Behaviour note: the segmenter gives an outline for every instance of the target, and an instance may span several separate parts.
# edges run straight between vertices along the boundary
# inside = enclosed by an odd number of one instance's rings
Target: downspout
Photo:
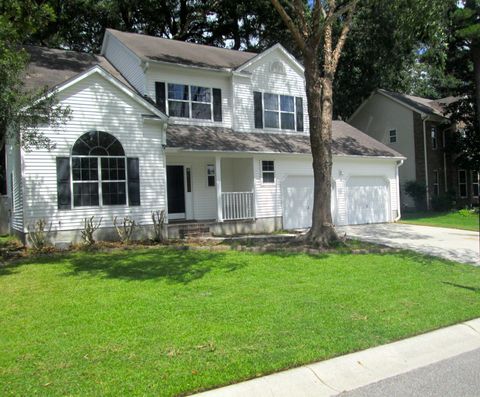
[[[405,160],[399,160],[396,164],[396,169],[397,193],[397,206],[398,212],[397,216],[394,220],[394,222],[397,222],[401,217],[401,211],[400,196],[400,192],[399,173],[399,167],[403,165],[404,161]]]
[[[444,129],[443,132],[443,153],[444,171],[444,190],[446,194],[448,192],[447,183],[447,169],[446,150],[446,140],[445,142],[446,136],[446,129]]]
[[[426,130],[426,121],[428,117],[428,116],[423,115],[422,118],[424,146],[425,173],[426,195],[427,210],[431,209],[430,208],[430,201],[429,188],[428,167],[427,149]]]

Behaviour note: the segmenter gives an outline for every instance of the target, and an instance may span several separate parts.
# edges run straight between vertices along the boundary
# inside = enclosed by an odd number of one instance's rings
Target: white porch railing
[[[254,218],[254,192],[221,192],[222,200],[222,204],[223,220],[233,220],[250,219]]]

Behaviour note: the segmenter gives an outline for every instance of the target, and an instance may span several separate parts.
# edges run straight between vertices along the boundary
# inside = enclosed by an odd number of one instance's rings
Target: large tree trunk
[[[310,126],[310,139],[313,158],[314,186],[314,205],[312,213],[312,226],[307,236],[307,240],[314,245],[327,247],[339,240],[332,223],[331,208],[331,181],[332,159],[331,147],[332,109],[332,79],[328,76],[320,77],[316,58],[310,59],[306,57],[305,61],[310,64],[305,67],[306,88]]]

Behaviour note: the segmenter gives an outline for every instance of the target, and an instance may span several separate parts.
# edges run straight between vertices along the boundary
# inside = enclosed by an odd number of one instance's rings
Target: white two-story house
[[[215,234],[229,234],[303,228],[310,226],[313,197],[313,175],[303,66],[279,44],[259,54],[230,50],[111,30],[106,30],[101,56],[36,47],[27,48],[32,57],[26,78],[27,86],[48,86],[55,91],[60,104],[71,109],[71,118],[58,132],[46,125],[41,131],[56,145],[53,150],[26,151],[13,144],[7,146],[7,188],[10,204],[10,228],[24,236],[36,220],[44,219],[52,225],[52,236],[59,241],[78,240],[85,219],[92,216],[103,221],[99,236],[106,239],[112,231],[113,218],[129,216],[140,226],[139,231],[147,234],[152,222],[152,211],[166,210],[169,236],[176,236],[190,227],[202,227]],[[399,216],[398,168],[404,159],[402,155],[344,122],[336,121],[333,125],[333,163],[332,214],[336,225],[395,221]]]

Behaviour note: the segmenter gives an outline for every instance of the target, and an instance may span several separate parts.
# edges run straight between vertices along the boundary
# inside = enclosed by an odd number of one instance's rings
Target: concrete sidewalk
[[[202,397],[254,397],[258,396],[287,397],[331,396],[354,389],[453,357],[480,348],[480,318],[470,321],[392,343],[286,371],[198,394],[195,396]]]

